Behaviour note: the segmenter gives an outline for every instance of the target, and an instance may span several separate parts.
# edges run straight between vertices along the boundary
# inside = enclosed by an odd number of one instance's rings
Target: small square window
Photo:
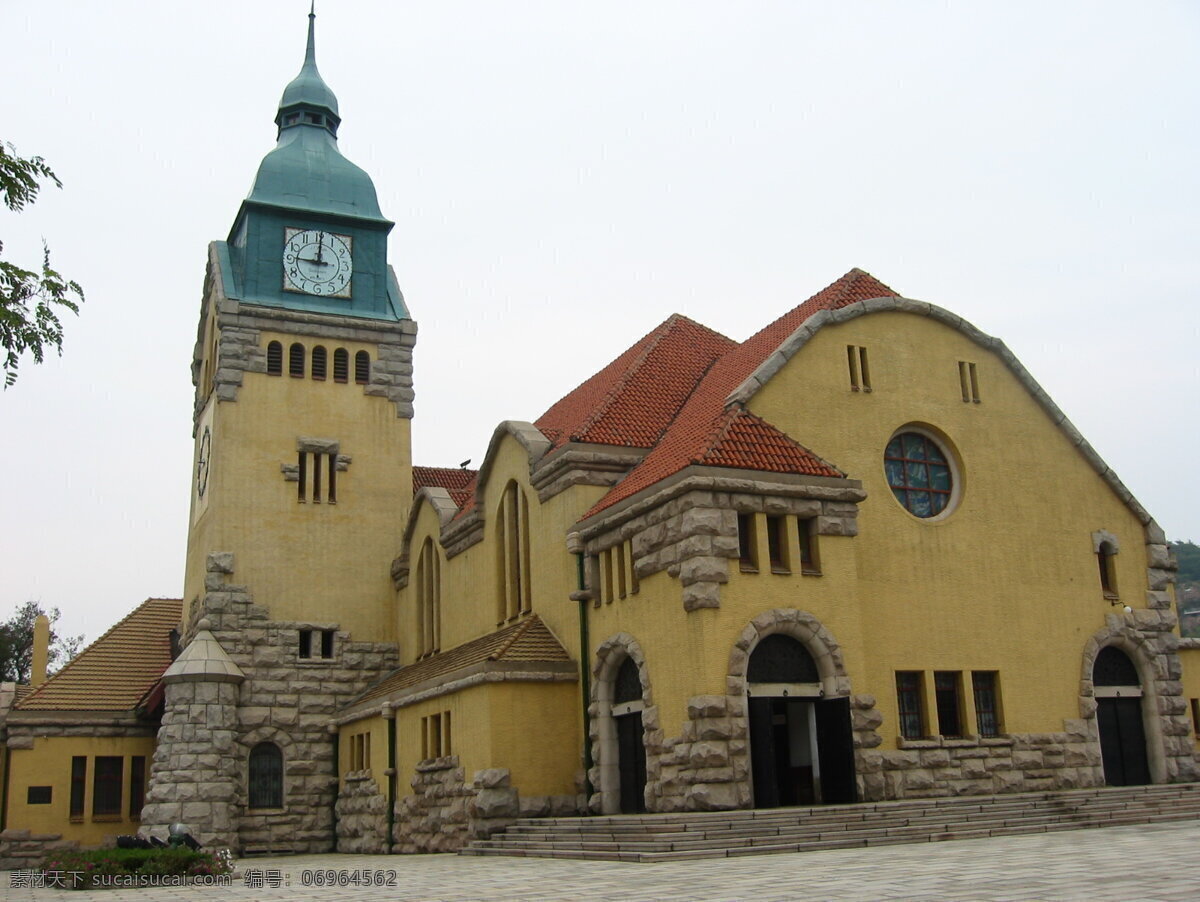
[[[52,786],[29,786],[27,792],[27,804],[32,805],[50,804],[52,800]]]

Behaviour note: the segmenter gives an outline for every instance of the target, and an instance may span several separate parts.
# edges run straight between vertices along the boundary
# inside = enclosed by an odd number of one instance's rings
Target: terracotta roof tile
[[[482,637],[399,669],[374,686],[368,689],[351,704],[356,704],[384,697],[396,691],[443,677],[473,665],[499,661],[570,662],[570,657],[559,641],[539,617],[535,615]]]
[[[770,472],[800,473],[816,476],[843,477],[843,473],[825,462],[763,419],[739,407],[727,409],[722,418],[724,422],[717,435],[700,458],[694,462],[704,465],[751,469]]]
[[[155,685],[163,672],[171,663],[170,631],[179,625],[182,614],[181,600],[152,598],[143,603],[86,648],[69,663],[15,705],[16,710],[132,711]]]
[[[734,421],[726,419],[725,401],[731,391],[739,385],[805,321],[820,310],[832,310],[871,298],[900,295],[864,271],[854,268],[844,276],[779,318],[721,357],[706,373],[662,438],[646,458],[583,516],[587,518],[693,464],[707,464],[760,469],[759,464],[769,460],[777,466],[787,458],[796,462],[815,461],[830,471],[812,475],[841,475],[789,438],[771,426],[773,452],[758,457],[746,450],[734,452],[735,442],[724,452],[715,451],[714,444],[729,439],[728,431]],[[765,420],[753,425],[747,420],[737,426],[735,433],[745,439],[756,429],[761,438]],[[785,452],[779,442],[789,443],[794,447]]]
[[[612,362],[549,408],[534,424],[557,446],[570,441],[649,449],[656,443],[711,364],[737,345],[732,340],[686,317],[675,313]]]
[[[472,495],[475,481],[478,471],[459,467],[450,468],[413,466],[413,488],[414,496],[421,488],[433,486],[445,488],[456,505],[461,508]]]

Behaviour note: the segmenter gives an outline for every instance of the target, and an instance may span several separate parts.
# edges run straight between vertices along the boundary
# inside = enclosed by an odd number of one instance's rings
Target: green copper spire
[[[286,87],[280,102],[276,123],[281,129],[297,124],[320,124],[334,134],[340,121],[337,98],[319,74],[315,58],[315,13],[310,9],[306,52],[304,62],[299,73]],[[319,120],[314,122],[314,115]]]

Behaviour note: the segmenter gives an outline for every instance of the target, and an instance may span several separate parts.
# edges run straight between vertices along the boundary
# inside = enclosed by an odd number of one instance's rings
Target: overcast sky
[[[530,419],[676,310],[740,340],[857,265],[905,295],[947,307],[1006,343],[1173,538],[1200,540],[1197,469],[1200,161],[1200,5],[1193,2],[566,2],[320,2],[317,62],[341,102],[341,150],[373,176],[384,214],[395,221],[389,255],[420,331],[416,352],[415,462],[437,466],[480,459],[499,420]],[[278,96],[302,64],[308,0],[177,3],[4,1],[0,6],[1,139],[47,159],[65,183],[20,215],[0,211],[4,258],[34,265],[44,236],[57,266],[88,292],[81,316],[68,318],[64,355],[40,367],[26,361],[17,385],[0,395],[0,461],[6,518],[0,553],[0,617],[29,598],[63,609],[62,627],[94,637],[147,596],[181,594],[192,452],[190,364],[209,240],[224,239],[261,159],[274,145]]]

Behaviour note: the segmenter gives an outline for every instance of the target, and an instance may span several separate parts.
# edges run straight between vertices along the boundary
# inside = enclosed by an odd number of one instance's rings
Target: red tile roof
[[[452,468],[413,466],[413,491],[415,495],[421,488],[435,486],[445,488],[456,505],[461,508],[473,494],[474,484],[478,471],[464,468]]]
[[[645,459],[583,516],[587,518],[688,467],[697,464],[783,471],[787,462],[798,465],[786,471],[828,476],[843,475],[787,436],[759,418],[745,413],[745,417],[726,412],[726,397],[810,317],[820,311],[837,309],[865,299],[900,295],[862,270],[854,269],[722,356],[706,373],[665,434]],[[750,439],[768,441],[765,448],[749,448]]]
[[[558,447],[568,441],[650,449],[657,442],[706,371],[721,356],[737,346],[736,342],[686,317],[675,313],[612,362],[549,408],[534,424]]]
[[[16,710],[131,711],[138,705],[171,663],[170,631],[179,625],[182,612],[182,601],[174,599],[148,599],[81,652],[69,663],[15,705]]]
[[[374,686],[369,688],[351,704],[356,704],[385,697],[393,692],[441,678],[466,668],[493,662],[514,662],[563,663],[571,660],[566,650],[537,614],[533,615],[479,638],[398,669]]]

